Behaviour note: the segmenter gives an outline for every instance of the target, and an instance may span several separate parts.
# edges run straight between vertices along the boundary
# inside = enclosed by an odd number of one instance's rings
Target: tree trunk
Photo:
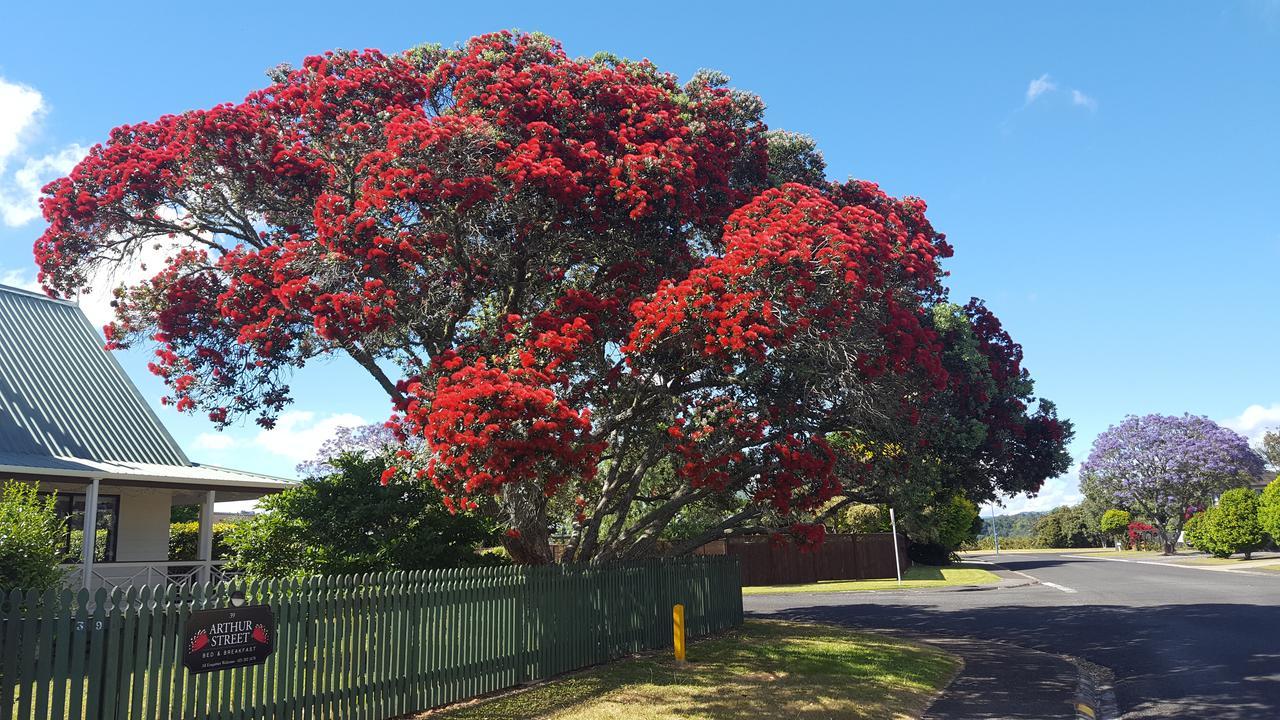
[[[507,511],[511,530],[503,537],[503,545],[516,564],[540,565],[553,563],[555,558],[550,545],[550,533],[546,513],[547,498],[537,487],[529,483],[506,483],[502,490],[502,505]]]

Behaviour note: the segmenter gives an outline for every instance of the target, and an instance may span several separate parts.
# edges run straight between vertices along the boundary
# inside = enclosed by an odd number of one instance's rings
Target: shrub
[[[1113,539],[1121,537],[1125,532],[1128,526],[1132,521],[1131,515],[1128,511],[1117,509],[1109,509],[1102,516],[1099,524],[1102,534],[1108,538]]]
[[[907,554],[910,560],[914,563],[933,566],[947,565],[952,561],[953,549],[943,544],[928,542],[924,543],[910,542],[907,549]]]
[[[1136,550],[1145,549],[1152,549],[1158,545],[1158,532],[1156,528],[1149,524],[1138,521],[1134,521],[1129,524],[1127,531],[1129,538],[1131,548]]]
[[[1223,559],[1235,553],[1243,553],[1245,558],[1249,559],[1253,550],[1257,549],[1263,541],[1262,527],[1259,521],[1259,505],[1257,493],[1248,488],[1236,488],[1223,493],[1217,505],[1211,509],[1197,531],[1197,547]]]
[[[480,558],[475,548],[500,538],[495,524],[476,514],[466,512],[450,513],[445,509],[440,491],[429,484],[402,479],[382,485],[383,474],[391,465],[390,455],[365,455],[349,452],[328,461],[329,474],[311,477],[280,493],[263,499],[260,506],[265,512],[231,525],[226,540],[232,551],[228,563],[254,577],[278,577],[321,574],[344,574],[457,567],[502,562],[496,558]]]
[[[1268,535],[1275,542],[1280,543],[1280,477],[1269,483],[1263,491],[1259,500],[1258,518],[1262,531]]]
[[[193,561],[197,559],[197,555],[199,535],[199,521],[174,523],[170,524],[169,549],[169,561]],[[215,523],[213,527],[213,559],[225,559],[230,552],[226,539],[227,534],[234,523]]]
[[[1195,514],[1187,520],[1183,527],[1184,541],[1187,547],[1195,549],[1204,549],[1203,545],[1204,541],[1202,534],[1209,510],[1205,510]]]
[[[5,483],[0,494],[0,590],[6,591],[15,588],[33,589],[41,591],[61,586],[65,578],[65,571],[59,566],[65,559],[62,549],[65,532],[65,524],[56,511],[54,494],[41,498],[35,485],[10,480]]]

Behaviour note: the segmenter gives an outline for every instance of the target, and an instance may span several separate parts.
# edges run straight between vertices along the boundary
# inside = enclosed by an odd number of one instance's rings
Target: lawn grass
[[[906,589],[946,587],[946,586],[990,584],[999,581],[999,577],[987,570],[976,566],[958,564],[944,567],[914,565],[904,574],[901,588]],[[809,584],[743,587],[743,595],[784,593],[838,592],[900,589],[896,579],[844,581],[838,580]]]
[[[897,639],[829,626],[790,622],[750,620],[738,631],[690,645],[687,664],[679,665],[667,654],[622,660],[526,690],[424,716],[433,720],[634,720],[758,718],[785,718],[789,720],[900,719],[918,717],[934,696],[958,671],[961,661],[939,650]]]

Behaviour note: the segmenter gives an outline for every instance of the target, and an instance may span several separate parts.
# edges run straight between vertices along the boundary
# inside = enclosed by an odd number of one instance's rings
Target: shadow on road
[[[1117,676],[1117,699],[1126,718],[1186,718],[1226,720],[1280,718],[1280,608],[1265,605],[1205,604],[1175,604],[1135,607],[1108,605],[999,605],[950,609],[939,605],[874,602],[833,605],[788,606],[782,598],[766,603],[751,603],[750,610],[788,618],[842,624],[862,628],[901,630],[920,634],[991,639],[1049,652],[1070,654],[1111,668]],[[1008,678],[1011,687],[1034,678]],[[791,599],[792,603],[813,602],[812,597]]]

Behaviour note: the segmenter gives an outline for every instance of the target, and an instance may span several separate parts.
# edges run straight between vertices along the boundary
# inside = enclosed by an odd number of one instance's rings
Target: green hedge
[[[999,542],[1001,549],[1036,549],[1041,547],[1033,537],[1000,537]],[[970,550],[994,550],[994,543],[992,537],[987,535],[965,544],[961,549]]]
[[[199,522],[171,523],[170,530],[168,559],[172,561],[196,560],[199,535]],[[213,559],[224,559],[228,554],[228,547],[225,542],[225,534],[232,527],[232,523],[215,523],[213,527]]]

